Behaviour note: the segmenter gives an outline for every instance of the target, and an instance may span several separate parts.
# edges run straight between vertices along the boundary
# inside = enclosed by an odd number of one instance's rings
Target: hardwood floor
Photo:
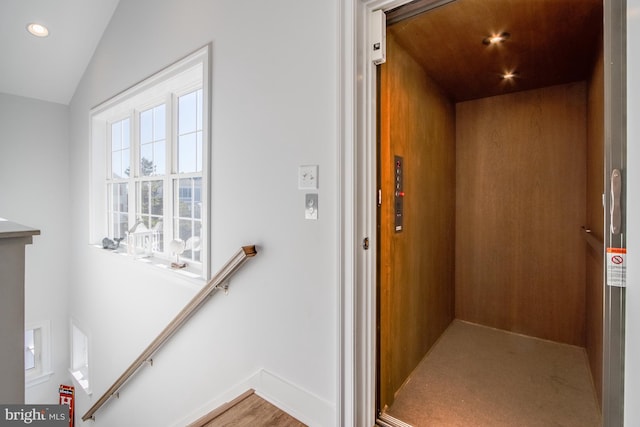
[[[190,425],[190,427],[221,427],[225,426],[244,427],[265,427],[269,426],[288,427],[307,427],[296,419],[265,400],[251,390],[225,405]]]

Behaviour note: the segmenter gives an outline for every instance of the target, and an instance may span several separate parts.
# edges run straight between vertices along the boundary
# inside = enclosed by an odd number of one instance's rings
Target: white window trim
[[[69,324],[69,366],[68,371],[73,382],[88,395],[91,397],[92,393],[91,384],[92,386],[91,365],[90,361],[91,359],[91,336],[87,333],[85,329],[80,326],[77,321],[72,318]],[[87,343],[87,360],[86,379],[88,383],[86,388],[82,383],[81,384],[76,375],[77,370],[74,370],[74,328],[76,329],[86,337]]]
[[[113,237],[108,235],[107,203],[105,167],[110,162],[106,147],[109,146],[107,139],[109,123],[129,116],[129,111],[134,110],[138,113],[146,107],[151,107],[166,99],[167,93],[185,94],[194,89],[193,83],[181,84],[180,78],[184,79],[184,73],[198,73],[201,66],[203,127],[202,132],[202,182],[201,243],[200,247],[201,265],[197,270],[167,268],[171,261],[160,257],[140,258],[139,261],[159,267],[166,271],[200,283],[210,278],[210,203],[209,199],[211,170],[210,147],[210,73],[211,43],[123,92],[95,107],[90,112],[91,145],[90,220],[90,244],[102,248],[101,242],[104,237]],[[165,210],[165,230],[173,222],[172,205],[169,211]],[[136,201],[136,188],[129,188],[129,203]],[[137,120],[130,120],[131,132],[137,130]],[[172,234],[165,232],[165,246],[170,241],[166,237]],[[172,169],[167,168],[167,174],[173,179]],[[132,147],[131,157],[137,156]]]
[[[36,360],[36,368],[31,372],[25,372],[25,387],[29,388],[47,381],[54,373],[51,369],[51,346],[50,323],[47,319],[42,321],[26,323],[25,327],[25,331],[30,330],[40,330],[40,347],[37,352],[39,355],[39,360]]]

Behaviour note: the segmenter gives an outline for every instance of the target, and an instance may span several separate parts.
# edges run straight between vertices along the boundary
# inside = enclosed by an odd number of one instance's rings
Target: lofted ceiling
[[[456,0],[427,12],[400,21],[389,26],[389,36],[395,38],[423,67],[432,78],[456,101],[461,101],[584,79],[588,74],[602,34],[602,0]],[[120,0],[1,0],[0,8],[0,92],[65,104],[69,103],[89,61],[117,5]],[[32,37],[25,29],[27,24],[35,21],[48,25],[51,35],[43,39]],[[481,41],[491,33],[510,32],[509,40],[494,46],[485,46]],[[424,3],[434,3],[434,0],[421,0],[387,13],[389,20],[403,10]],[[512,82],[501,79],[501,73],[513,70],[519,72]]]
[[[64,104],[69,103],[82,76],[118,4],[119,0],[1,0],[0,7],[0,92],[15,95]],[[46,25],[51,33],[45,38],[38,38],[31,35],[26,31],[26,27],[31,21]]]
[[[603,13],[602,0],[455,0],[418,15],[390,23],[421,3],[434,3],[434,0],[423,0],[387,13],[388,25],[387,37],[393,37],[426,71],[429,76],[456,102],[486,97],[517,91],[583,80],[589,76],[596,54],[601,48]],[[494,45],[485,45],[483,41],[486,37],[503,32],[509,33],[509,38]],[[502,79],[502,73],[515,70],[516,76],[510,80]]]

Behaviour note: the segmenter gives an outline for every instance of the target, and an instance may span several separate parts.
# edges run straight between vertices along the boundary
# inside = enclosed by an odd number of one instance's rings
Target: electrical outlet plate
[[[304,165],[298,167],[298,188],[302,190],[318,190],[318,165]]]

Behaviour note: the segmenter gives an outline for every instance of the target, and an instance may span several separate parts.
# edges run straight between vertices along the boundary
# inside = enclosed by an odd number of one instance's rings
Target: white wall
[[[89,246],[89,109],[209,42],[213,45],[212,107],[212,271],[216,271],[241,245],[258,244],[258,253],[233,280],[230,295],[216,295],[154,359],[154,367],[144,369],[122,390],[121,397],[98,412],[96,426],[131,425],[171,425],[198,411],[262,368],[307,396],[307,404],[296,407],[303,421],[316,425],[333,425],[337,395],[338,296],[337,67],[337,1],[293,0],[187,0],[121,0],[71,103],[71,165],[72,271],[69,314],[90,334],[92,398],[79,391],[77,413],[82,415],[195,293],[194,287],[142,265]],[[306,164],[319,164],[319,221],[304,220],[304,192],[297,190],[297,167]],[[295,406],[295,397],[275,392],[273,398]]]
[[[25,295],[25,319],[26,323],[50,320],[52,340],[52,368],[55,374],[47,382],[26,389],[25,398],[27,403],[57,403],[58,384],[66,382],[68,363],[67,280],[69,276],[68,255],[71,239],[71,229],[69,202],[69,110],[67,106],[0,93],[0,216],[40,230],[42,235],[34,237],[33,244],[26,247]]]
[[[625,426],[640,426],[640,290],[638,286],[640,282],[640,225],[637,221],[640,217],[640,148],[638,144],[640,137],[640,84],[637,77],[640,72],[640,0],[627,0],[627,161],[627,231],[628,243],[626,305],[625,404]]]

